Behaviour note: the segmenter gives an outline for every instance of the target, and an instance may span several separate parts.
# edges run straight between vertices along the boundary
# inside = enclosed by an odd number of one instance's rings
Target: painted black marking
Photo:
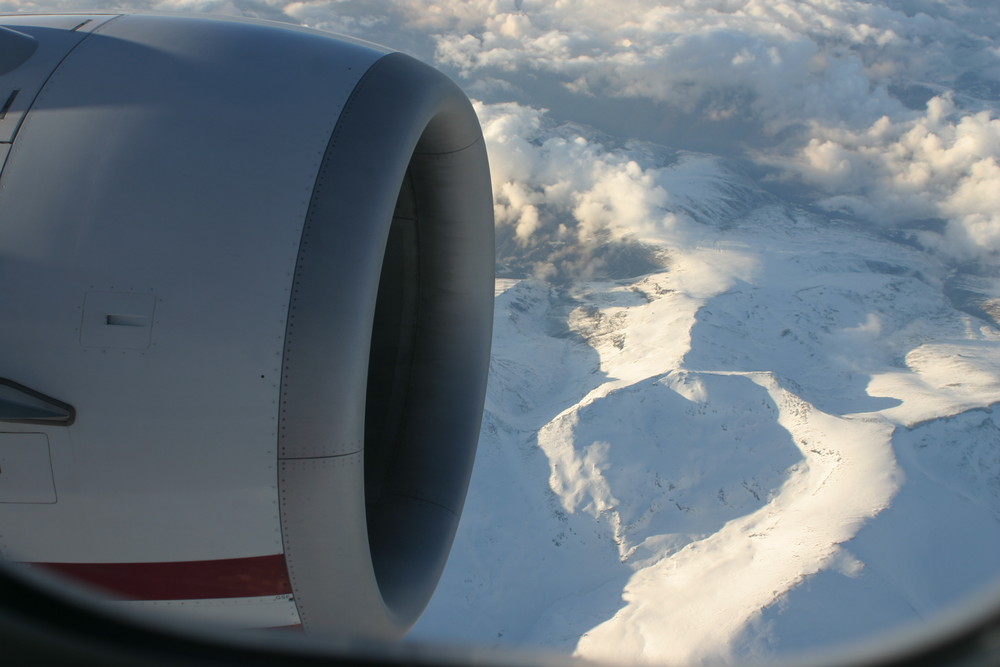
[[[19,89],[12,91],[8,97],[6,101],[0,109],[0,120],[3,120],[13,104],[13,103],[20,91]]]
[[[88,24],[93,20],[89,19],[88,19],[75,26],[71,31],[76,31]]]
[[[127,315],[118,315],[108,314],[106,317],[106,325],[113,326],[143,327],[148,326],[148,318],[143,316]]]

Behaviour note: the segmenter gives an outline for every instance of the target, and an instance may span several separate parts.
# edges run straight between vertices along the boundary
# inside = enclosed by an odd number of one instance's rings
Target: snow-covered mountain
[[[492,373],[477,469],[458,541],[438,594],[413,635],[416,639],[540,646],[589,657],[688,664],[765,657],[852,641],[930,616],[988,583],[1000,571],[1000,419],[991,408],[1000,402],[1000,334],[994,305],[1000,282],[984,268],[969,276],[903,237],[795,207],[763,192],[725,162],[708,156],[673,154],[666,165],[644,164],[666,186],[656,215],[673,223],[662,242],[645,241],[629,277],[549,282],[531,278],[498,279]],[[575,141],[562,126],[538,144]],[[628,268],[618,261],[605,265],[620,276]],[[648,257],[657,257],[662,267],[648,272]],[[576,140],[594,141],[579,127]]]

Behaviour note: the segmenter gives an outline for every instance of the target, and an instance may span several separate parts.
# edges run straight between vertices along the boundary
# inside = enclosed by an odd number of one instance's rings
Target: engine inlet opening
[[[378,515],[378,507],[386,491],[386,481],[393,464],[395,450],[405,438],[401,431],[410,383],[419,288],[417,231],[412,178],[408,172],[400,189],[389,232],[380,277],[371,341],[367,381],[364,450],[364,468],[366,511],[369,535],[377,534],[379,529],[373,523]]]
[[[444,567],[457,527],[471,474],[480,424],[489,356],[489,334],[491,329],[493,256],[492,207],[484,150],[472,108],[456,104],[456,108],[447,105],[427,123],[408,161],[387,234],[374,309],[367,378],[364,445],[365,519],[372,570],[386,611],[400,626],[413,623],[429,600]]]

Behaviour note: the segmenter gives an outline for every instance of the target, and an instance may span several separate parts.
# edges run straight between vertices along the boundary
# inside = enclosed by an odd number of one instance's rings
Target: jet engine
[[[77,581],[124,606],[146,607],[244,627],[299,626],[375,638],[398,638],[414,623],[435,588],[453,539],[468,485],[480,425],[489,360],[494,276],[492,200],[485,146],[474,110],[455,83],[425,64],[375,45],[300,28],[250,20],[134,15],[0,16],[0,511],[0,554]]]

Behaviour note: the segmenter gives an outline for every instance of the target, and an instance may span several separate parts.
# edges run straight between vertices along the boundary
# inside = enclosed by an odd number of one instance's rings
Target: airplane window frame
[[[369,642],[343,637],[298,634],[287,630],[228,630],[160,619],[146,613],[130,616],[90,598],[83,589],[22,565],[0,562],[0,642],[4,655],[22,665],[74,664],[79,666],[178,665],[189,667],[230,664],[250,667],[358,664],[373,665],[523,665],[549,667],[588,664],[584,660],[564,656],[474,647]],[[1000,584],[996,584],[977,599],[962,604],[928,624],[893,633],[864,645],[827,653],[812,653],[774,663],[780,665],[859,665],[887,667],[925,665],[986,666],[1000,663]]]

